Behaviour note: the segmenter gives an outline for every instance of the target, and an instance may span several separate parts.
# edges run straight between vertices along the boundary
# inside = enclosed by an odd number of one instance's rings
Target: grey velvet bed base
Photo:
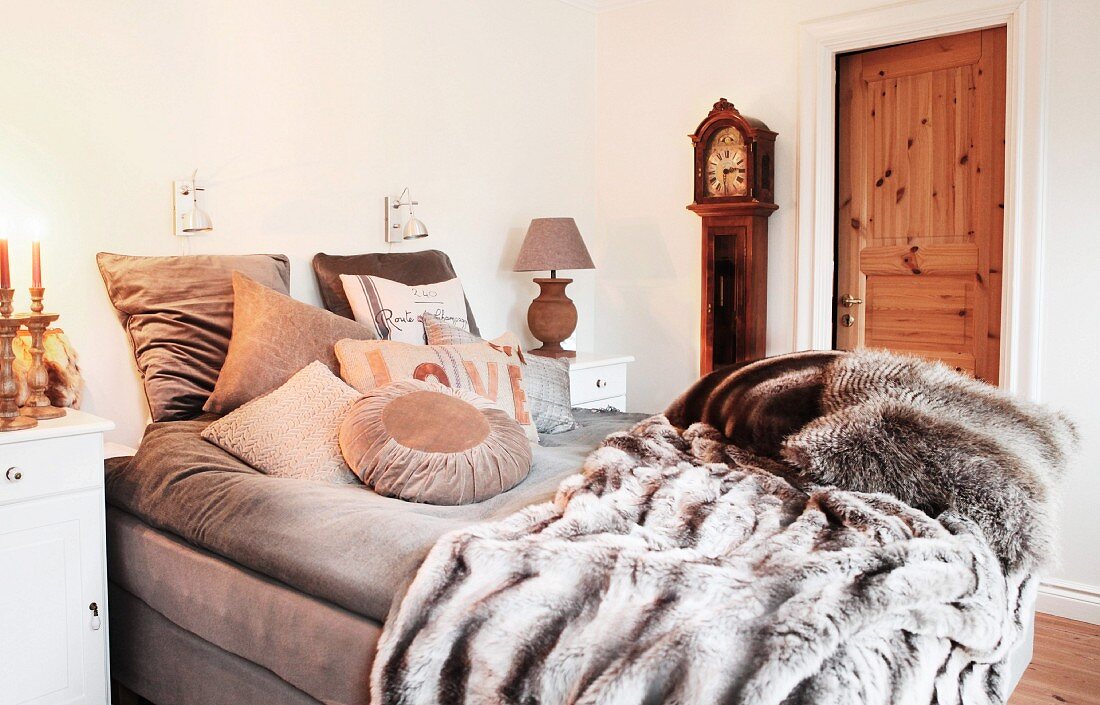
[[[252,704],[291,705],[320,705],[320,701],[295,688],[266,669],[216,646],[177,625],[116,584],[108,583],[111,611],[111,677],[132,692],[158,705],[233,705]]]
[[[218,703],[328,703],[332,705],[359,705],[368,702],[369,673],[381,626],[376,622],[289,587],[151,527],[121,510],[107,509],[110,634],[112,677],[125,687],[159,705],[214,705]]]

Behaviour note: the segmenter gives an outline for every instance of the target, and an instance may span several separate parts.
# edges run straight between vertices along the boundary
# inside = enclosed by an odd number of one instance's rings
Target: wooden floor
[[[1100,626],[1070,620],[1039,613],[1037,617],[1034,657],[1022,680],[1009,701],[1009,705],[1045,705],[1049,704],[1100,705]]]

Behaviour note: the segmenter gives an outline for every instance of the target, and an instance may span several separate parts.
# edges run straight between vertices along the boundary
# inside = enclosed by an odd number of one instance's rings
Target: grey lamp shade
[[[403,230],[403,239],[410,240],[428,237],[429,233],[424,223],[415,217],[411,217],[406,223]]]
[[[518,272],[527,271],[586,269],[595,269],[594,264],[573,218],[537,218],[532,220],[513,269]]]

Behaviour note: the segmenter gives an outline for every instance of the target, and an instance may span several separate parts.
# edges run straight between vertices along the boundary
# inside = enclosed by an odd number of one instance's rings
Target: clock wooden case
[[[778,207],[774,202],[774,146],[776,135],[762,121],[742,115],[729,101],[721,98],[691,136],[694,148],[694,202],[687,207],[702,217],[701,374],[719,367],[760,358],[765,354],[768,218]]]

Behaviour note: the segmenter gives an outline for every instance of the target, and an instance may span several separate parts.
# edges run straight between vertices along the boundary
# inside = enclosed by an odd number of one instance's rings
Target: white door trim
[[[832,346],[835,189],[835,57],[841,53],[999,25],[1008,25],[1004,257],[1001,344],[1001,387],[1024,397],[1039,399],[1039,372],[1045,192],[1047,9],[1046,0],[922,0],[811,21],[801,26],[799,61],[800,97],[798,147],[798,185],[795,332],[796,349],[828,349]]]

